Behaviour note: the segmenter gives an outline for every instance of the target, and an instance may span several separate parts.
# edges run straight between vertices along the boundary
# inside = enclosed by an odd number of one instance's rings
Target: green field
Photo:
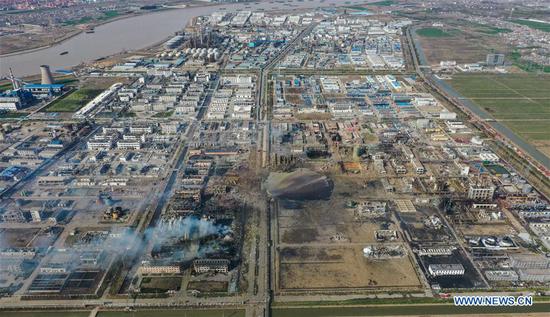
[[[475,29],[479,32],[486,34],[495,35],[493,34],[507,33],[511,33],[512,31],[511,29],[505,28],[499,28],[495,27],[485,26],[486,27],[481,27],[477,29]]]
[[[167,276],[163,277],[159,276],[157,277],[144,277],[140,286],[143,293],[162,293],[166,292],[170,290],[179,290],[181,285],[181,277],[173,276]]]
[[[96,18],[88,16],[83,17],[79,19],[68,20],[63,22],[64,25],[75,25],[86,24],[95,21],[95,20],[100,21],[108,20],[119,16],[121,14],[117,11],[115,10],[112,10],[108,11],[104,11],[102,16]]]
[[[366,7],[356,6],[348,6],[344,7],[346,8],[359,11],[367,11],[370,9],[364,8]]]
[[[56,100],[46,107],[44,111],[49,112],[75,112],[86,104],[103,91],[102,90],[96,89],[78,89]]]
[[[368,3],[365,5],[378,6],[390,6],[394,4],[394,1],[388,0],[384,1],[380,1],[376,2]]]
[[[537,303],[533,306],[515,307],[471,307],[455,306],[450,304],[446,305],[394,305],[355,307],[313,307],[301,308],[297,307],[289,308],[274,308],[271,315],[275,317],[293,317],[297,316],[304,317],[310,317],[367,316],[371,316],[428,315],[440,315],[445,316],[459,314],[463,315],[480,316],[484,314],[510,314],[511,317],[513,314],[542,313],[547,312],[550,307],[549,303]]]
[[[160,317],[244,317],[245,315],[244,310],[232,309],[203,309],[205,310],[197,309],[192,309],[188,310],[182,309],[176,310],[149,310],[151,311],[140,310],[133,312],[101,312],[97,315],[100,317],[149,317],[153,316]]]
[[[489,112],[494,118],[506,125],[525,139],[539,145],[541,141],[550,146],[550,75],[538,74],[505,74],[501,75],[487,74],[461,74],[454,76],[450,83],[455,90]]]
[[[174,110],[168,110],[168,111],[156,113],[153,117],[158,118],[167,118],[172,116],[174,112]]]
[[[531,28],[541,30],[545,32],[550,32],[550,23],[546,23],[533,21],[520,19],[514,19],[516,20],[512,20],[512,22],[530,27]]]
[[[516,66],[527,72],[539,72],[541,71],[545,73],[550,73],[550,66],[545,66],[541,65],[521,59],[521,55],[522,55],[519,51],[515,51],[510,54],[510,58],[511,58],[515,66]]]
[[[120,13],[118,11],[114,10],[109,10],[111,11],[107,11],[103,12],[104,16],[102,19],[108,19],[116,17],[120,15]]]
[[[88,16],[73,20],[68,20],[62,23],[65,25],[77,25],[82,24],[89,23],[94,19],[91,17]]]
[[[426,37],[448,37],[452,36],[452,34],[441,29],[433,27],[425,27],[427,28],[423,28],[416,30],[416,32],[419,36]]]

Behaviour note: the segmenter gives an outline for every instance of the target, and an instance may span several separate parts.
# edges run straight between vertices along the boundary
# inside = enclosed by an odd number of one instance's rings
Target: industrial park
[[[77,49],[37,64],[33,75],[19,75],[18,64],[2,54],[0,97],[0,316],[34,316],[43,312],[69,316],[322,316],[490,314],[542,316],[550,310],[550,111],[548,20],[535,15],[550,9],[539,1],[514,1],[515,13],[500,1],[491,1],[494,12],[485,21],[470,11],[483,8],[487,3],[454,2],[286,0],[229,3],[173,0],[162,5],[152,1],[140,1],[140,5],[164,7],[154,14],[173,14],[179,10],[203,10],[169,36],[150,39],[153,44],[74,64],[62,64],[63,56],[77,54]],[[535,305],[478,311],[452,305],[453,295],[533,296]],[[41,12],[13,0],[0,13],[0,21],[25,21]],[[76,13],[78,6],[91,11],[94,5],[70,0],[62,11],[42,6],[47,17]],[[467,39],[486,43],[482,50],[445,53]],[[121,10],[132,4],[104,2]],[[518,43],[525,32],[529,37]]]

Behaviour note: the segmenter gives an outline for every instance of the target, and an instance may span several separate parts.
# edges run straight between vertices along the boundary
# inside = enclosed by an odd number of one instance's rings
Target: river
[[[4,57],[0,58],[0,73],[2,77],[7,76],[11,67],[16,77],[22,77],[39,73],[39,66],[43,64],[49,64],[52,70],[69,68],[78,64],[109,56],[126,50],[130,51],[150,46],[167,38],[177,31],[182,30],[193,17],[210,14],[217,11],[233,12],[239,10],[248,10],[252,11],[262,9],[266,11],[286,9],[291,9],[290,5],[295,5],[294,9],[316,8],[321,6],[348,5],[366,3],[370,1],[314,0],[285,0],[285,3],[272,1],[228,4],[211,6],[194,7],[161,11],[118,20],[104,24],[95,28],[95,33],[81,33],[59,44],[43,49]],[[59,54],[68,51],[66,55]]]

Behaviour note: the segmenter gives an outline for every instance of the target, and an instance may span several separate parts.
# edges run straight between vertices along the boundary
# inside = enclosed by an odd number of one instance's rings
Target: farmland
[[[432,27],[425,27],[427,28],[418,29],[417,32],[418,35],[424,37],[448,37],[453,35],[441,29]]]
[[[513,23],[524,25],[531,28],[540,30],[546,32],[550,32],[550,24],[548,23],[541,22],[529,20],[517,19],[512,21]]]
[[[550,76],[546,75],[524,74],[504,75],[470,74],[468,75],[455,75],[450,82],[454,89],[477,104],[488,112],[496,119],[505,124],[526,140],[531,142],[546,153],[550,153],[550,114]]]

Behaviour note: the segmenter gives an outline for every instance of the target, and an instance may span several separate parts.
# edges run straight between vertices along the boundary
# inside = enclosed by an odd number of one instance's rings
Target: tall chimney
[[[10,80],[12,84],[14,90],[16,90],[20,88],[19,86],[19,82],[18,81],[13,74],[11,67],[9,70],[10,72]]]
[[[46,85],[50,85],[54,83],[53,77],[51,73],[50,69],[48,65],[42,65],[40,66],[41,74],[41,84]]]

